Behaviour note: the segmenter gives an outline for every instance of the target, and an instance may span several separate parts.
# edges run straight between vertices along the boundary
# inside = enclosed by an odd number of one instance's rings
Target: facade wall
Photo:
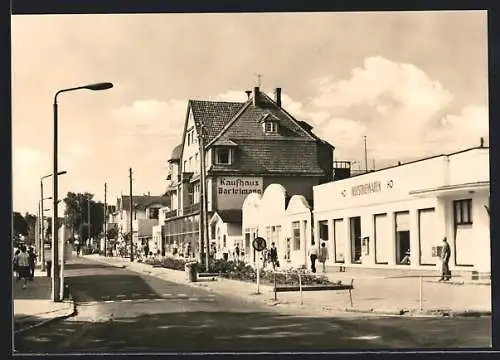
[[[329,264],[352,266],[398,268],[432,269],[441,266],[437,253],[443,237],[447,237],[452,252],[450,262],[451,269],[467,271],[472,270],[490,272],[490,256],[489,216],[484,206],[488,204],[490,190],[487,186],[467,188],[467,184],[488,181],[489,173],[488,149],[475,149],[447,156],[442,156],[314,187],[314,204],[315,238],[319,238],[320,224],[327,224],[329,259]],[[471,200],[471,223],[457,224],[454,209],[455,200]],[[457,186],[462,184],[463,189],[439,190],[442,186]],[[416,196],[411,194],[420,190],[430,190]],[[409,261],[403,261],[408,254]]]

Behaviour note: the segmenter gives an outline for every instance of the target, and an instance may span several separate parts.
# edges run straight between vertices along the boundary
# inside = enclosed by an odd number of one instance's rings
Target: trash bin
[[[47,261],[46,264],[46,275],[47,277],[51,277],[51,271],[52,265],[52,261]]]
[[[196,267],[197,263],[195,262],[189,262],[185,264],[185,269],[187,277],[188,282],[196,282],[197,280],[197,271]]]
[[[70,292],[69,289],[69,284],[65,282],[64,281],[63,295],[63,299],[68,299],[69,297]]]

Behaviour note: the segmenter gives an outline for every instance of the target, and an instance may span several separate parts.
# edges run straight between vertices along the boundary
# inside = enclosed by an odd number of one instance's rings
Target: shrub
[[[162,259],[149,258],[144,260],[144,263],[154,266],[159,266],[170,269],[184,271],[185,267],[186,260],[181,258],[165,257]]]

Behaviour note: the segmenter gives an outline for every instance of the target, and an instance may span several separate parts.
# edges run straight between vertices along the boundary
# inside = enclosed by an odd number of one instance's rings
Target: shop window
[[[300,242],[300,222],[298,221],[294,221],[296,222],[292,222],[292,226],[293,246],[293,250],[295,251],[300,250],[301,245]]]
[[[461,200],[457,200],[453,201],[454,218],[454,222],[455,226],[458,225],[468,225],[472,224],[472,199],[465,199]]]
[[[346,243],[346,234],[344,226],[344,222],[343,219],[334,219],[333,223],[334,229],[334,254],[335,252],[334,258],[336,263],[344,263],[345,259],[344,255]]]
[[[218,148],[216,151],[216,163],[219,164],[223,165],[227,165],[231,164],[231,152],[229,148]]]
[[[320,242],[323,241],[328,241],[329,239],[329,234],[328,221],[324,220],[326,221],[320,221],[319,224],[319,234]],[[311,245],[312,245],[314,241],[312,238],[311,241]]]

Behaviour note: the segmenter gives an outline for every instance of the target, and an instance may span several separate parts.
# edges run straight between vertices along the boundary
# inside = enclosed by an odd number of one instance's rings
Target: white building
[[[284,187],[278,184],[271,184],[265,190],[262,196],[256,193],[248,195],[243,204],[242,224],[244,237],[243,249],[245,253],[245,260],[251,263],[255,263],[257,254],[252,247],[252,242],[255,237],[259,236],[266,239],[268,249],[274,241],[276,246],[281,267],[300,266],[307,264],[307,257],[308,245],[312,241],[311,218],[310,206],[303,195],[295,195],[289,198]]]
[[[447,237],[451,248],[450,269],[461,272],[476,271],[486,273],[490,272],[489,187],[489,148],[481,146],[446,155],[440,155],[313,187],[314,199],[314,237],[327,243],[330,255],[329,264],[348,267],[383,268],[407,268],[423,270],[431,270],[440,265],[438,255],[443,237]],[[409,252],[409,259],[404,259]]]

